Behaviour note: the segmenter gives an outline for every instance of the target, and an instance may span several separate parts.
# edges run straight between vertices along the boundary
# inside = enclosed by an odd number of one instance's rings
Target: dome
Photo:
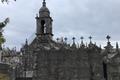
[[[40,12],[49,12],[49,10],[46,6],[42,6],[40,9]]]
[[[43,5],[40,9],[39,13],[40,12],[49,12],[50,14],[48,7],[47,9],[45,0],[43,0],[43,4],[42,2]]]

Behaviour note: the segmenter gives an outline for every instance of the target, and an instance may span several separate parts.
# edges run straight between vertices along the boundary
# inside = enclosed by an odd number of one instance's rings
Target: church
[[[36,37],[29,45],[27,39],[25,43],[25,44],[21,49],[20,63],[15,67],[14,72],[15,80],[120,80],[120,53],[118,43],[116,43],[116,48],[113,48],[110,41],[110,37],[109,35],[106,37],[108,41],[107,40],[107,44],[104,49],[103,49],[92,42],[92,38],[91,36],[89,37],[90,41],[88,45],[85,44],[83,40],[83,37],[81,37],[81,42],[78,47],[75,42],[75,37],[73,37],[73,41],[72,45],[68,44],[67,43],[67,38],[64,38],[60,43],[58,38],[57,41],[54,41],[53,38],[53,29],[52,25],[53,21],[52,17],[50,16],[50,12],[48,8],[47,7],[46,2],[47,1],[43,0],[42,5],[42,6],[39,11],[39,15],[36,16],[36,25],[37,23],[36,30]]]

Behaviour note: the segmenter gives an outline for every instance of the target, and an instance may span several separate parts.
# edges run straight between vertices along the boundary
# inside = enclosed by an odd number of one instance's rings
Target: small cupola
[[[45,0],[43,0],[42,6],[39,11],[40,18],[41,17],[46,17],[44,16],[48,17],[50,15],[50,11],[49,10],[46,6],[46,4]]]

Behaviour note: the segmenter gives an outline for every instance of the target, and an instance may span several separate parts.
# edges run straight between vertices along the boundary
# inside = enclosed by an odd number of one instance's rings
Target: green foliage
[[[1,31],[0,34],[0,51],[2,48],[2,44],[5,43],[6,40],[5,39]]]
[[[0,45],[1,45],[6,41],[1,31],[0,33]]]
[[[8,22],[9,24],[9,18],[7,18],[2,22],[0,22],[0,49],[3,47],[1,47],[4,42],[6,41],[2,33],[3,32],[3,28],[7,25]]]
[[[5,21],[1,22],[0,23],[0,49],[2,49],[2,44],[6,41],[2,33],[3,32],[3,28],[6,26],[9,21],[9,18],[6,18]],[[1,0],[2,3],[7,2],[5,3],[9,3],[9,0]],[[17,0],[13,0],[15,1]]]

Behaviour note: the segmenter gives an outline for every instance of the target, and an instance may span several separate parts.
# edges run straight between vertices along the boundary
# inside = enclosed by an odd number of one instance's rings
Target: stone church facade
[[[81,42],[79,47],[77,46],[75,42],[75,38],[73,38],[73,43],[74,44],[70,45],[66,43],[67,38],[66,37],[64,41],[58,42],[53,40],[52,23],[53,21],[51,16],[50,18],[50,12],[48,8],[47,9],[45,0],[43,0],[42,6],[39,11],[39,15],[36,16],[36,25],[37,23],[36,36],[35,38],[30,45],[28,43],[27,39],[25,45],[21,49],[22,56],[21,63],[16,66],[15,73],[16,80],[120,80],[120,54],[119,50],[118,43],[116,43],[116,49],[114,49],[110,43],[109,38],[110,40],[110,36],[107,36],[108,42],[107,41],[107,45],[104,50],[100,47],[99,47],[91,41],[92,36],[91,38],[90,36],[90,43],[87,45],[86,46],[83,42],[83,37],[81,37]]]

